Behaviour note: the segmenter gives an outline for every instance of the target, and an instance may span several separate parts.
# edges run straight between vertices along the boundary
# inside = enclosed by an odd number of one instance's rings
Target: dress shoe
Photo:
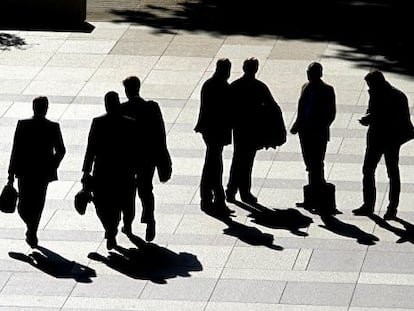
[[[396,216],[397,214],[397,210],[395,209],[387,209],[387,210],[383,217],[385,221],[386,220],[394,220],[398,217]]]
[[[152,241],[155,237],[155,221],[154,221],[147,223],[147,225],[145,239],[148,242]]]
[[[127,225],[125,225],[121,228],[121,233],[122,231],[125,235],[129,236],[132,235],[132,231],[131,226]]]
[[[232,203],[236,202],[236,198],[235,197],[236,193],[232,191],[226,190],[225,193],[226,197],[226,201],[230,203]]]
[[[328,216],[332,216],[336,215],[343,214],[342,212],[335,208],[330,208],[332,209],[321,209],[319,212],[320,215]]]
[[[111,238],[107,238],[106,246],[108,250],[110,250],[114,249],[117,245],[116,238],[114,237],[109,237]]]
[[[28,245],[32,248],[36,248],[38,245],[38,239],[37,237],[32,235],[28,235],[25,240]]]
[[[244,203],[253,204],[257,203],[257,198],[250,193],[245,195],[240,195],[241,199]]]
[[[373,209],[365,206],[366,205],[362,205],[360,208],[352,210],[353,214],[357,216],[369,216],[373,214]]]
[[[215,202],[214,205],[215,210],[222,213],[229,214],[235,213],[235,211],[230,209],[225,203],[226,202]]]
[[[297,206],[295,207],[304,208],[305,208],[306,205],[305,202],[298,202],[294,204]]]
[[[200,206],[202,211],[210,211],[213,207],[213,202],[209,200],[203,200],[203,198],[200,202]]]

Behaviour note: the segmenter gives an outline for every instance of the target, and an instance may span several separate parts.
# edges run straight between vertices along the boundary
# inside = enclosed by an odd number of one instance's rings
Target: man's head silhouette
[[[258,71],[259,63],[257,59],[253,57],[245,60],[243,64],[243,69],[244,73],[248,76],[254,76],[257,72]]]
[[[119,97],[117,92],[111,91],[107,93],[106,93],[104,98],[105,104],[105,108],[108,114],[112,114],[118,112],[120,107],[120,102]]]
[[[47,113],[48,107],[48,98],[44,96],[39,96],[33,99],[33,108],[34,116],[39,117],[45,117]]]
[[[322,66],[320,63],[316,62],[313,62],[308,66],[307,71],[307,75],[309,82],[313,82],[318,81],[321,79],[322,75],[322,70],[323,72]]]
[[[221,58],[223,59],[219,59],[216,63],[216,74],[221,77],[227,80],[230,76],[231,67],[231,63],[229,59],[225,58]]]
[[[123,80],[123,83],[126,95],[129,99],[139,95],[141,84],[140,80],[138,77],[134,76],[130,76]]]
[[[381,88],[386,84],[386,80],[382,72],[378,71],[379,70],[375,70],[370,72],[364,78],[368,86],[371,90],[375,90]]]

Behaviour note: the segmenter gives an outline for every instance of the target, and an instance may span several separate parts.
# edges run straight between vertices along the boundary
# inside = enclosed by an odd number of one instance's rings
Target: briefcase
[[[326,183],[322,185],[306,185],[303,187],[304,195],[304,202],[305,208],[309,209],[322,214],[336,214],[337,212],[336,208],[335,191],[335,185],[331,183]]]
[[[16,206],[18,197],[18,193],[17,191],[12,184],[6,184],[3,189],[0,195],[0,210],[5,213],[14,213]]]

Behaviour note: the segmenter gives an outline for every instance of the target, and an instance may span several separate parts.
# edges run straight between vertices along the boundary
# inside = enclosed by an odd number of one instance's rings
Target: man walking
[[[155,223],[154,210],[155,204],[153,190],[153,179],[156,167],[161,182],[165,182],[170,179],[172,170],[172,164],[166,141],[165,125],[159,105],[154,101],[147,101],[140,96],[140,91],[141,83],[138,77],[134,76],[129,76],[123,82],[125,91],[128,101],[121,105],[121,113],[135,121],[135,127],[134,131],[138,153],[136,161],[137,171],[137,189],[142,205],[142,211],[141,222],[147,224],[145,241],[152,241],[155,236]],[[124,226],[123,231],[127,234],[131,234],[131,227],[135,214],[135,205],[124,211]]]
[[[82,181],[85,187],[90,179],[90,174],[92,170],[92,183],[93,201],[95,205],[97,214],[105,230],[105,234],[107,249],[112,249],[117,246],[116,237],[122,209],[123,210],[134,204],[135,194],[135,159],[136,155],[133,137],[134,124],[133,120],[125,117],[120,114],[120,101],[117,93],[110,91],[105,96],[105,102],[106,114],[93,119],[91,126],[82,170],[84,174]]]
[[[57,170],[66,152],[59,124],[51,121],[46,118],[49,103],[47,97],[41,96],[33,99],[33,110],[34,114],[32,118],[18,121],[15,133],[8,172],[8,177],[9,183],[13,183],[16,176],[18,180],[19,200],[17,208],[20,216],[25,223],[27,228],[26,235],[26,242],[33,248],[37,247],[38,243],[37,231],[44,206],[48,185],[49,183],[58,179]]]

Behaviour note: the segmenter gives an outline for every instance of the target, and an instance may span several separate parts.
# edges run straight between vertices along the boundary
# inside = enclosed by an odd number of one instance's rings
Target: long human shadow
[[[414,65],[412,61],[412,54],[414,50],[409,1],[399,0],[368,0],[354,1],[332,0],[301,0],[279,1],[257,0],[253,3],[249,1],[227,0],[184,0],[172,6],[159,2],[155,5],[140,5],[137,10],[126,9],[118,7],[111,10],[116,22],[127,22],[150,26],[161,32],[169,32],[183,29],[187,31],[207,31],[213,34],[226,35],[237,34],[255,36],[276,36],[289,40],[304,40],[316,42],[334,42],[346,47],[336,57],[354,61],[357,65],[362,66],[368,70],[372,66],[380,67],[413,75],[414,71]],[[374,55],[383,55],[387,57],[383,60],[373,59]]]
[[[239,201],[235,201],[235,205],[251,213],[247,217],[252,218],[252,222],[269,228],[276,229],[283,229],[288,231],[295,235],[302,236],[306,236],[309,234],[301,229],[308,228],[313,221],[310,217],[304,215],[297,210],[292,208],[286,209],[272,209],[265,206],[261,204],[257,203],[249,205]]]
[[[96,252],[92,252],[87,256],[92,260],[97,261],[106,265],[110,268],[129,277],[136,279],[147,280],[159,284],[166,284],[168,279],[179,277],[190,277],[192,272],[203,271],[202,265],[195,255],[184,252],[176,253],[166,248],[150,243],[146,243],[136,235],[129,236],[131,242],[135,244],[138,248],[126,248],[119,246],[115,247],[117,252],[111,251],[107,257]]]
[[[206,214],[222,222],[228,226],[228,227],[223,230],[223,233],[230,236],[238,238],[241,241],[250,245],[257,246],[264,246],[271,249],[281,251],[279,250],[284,250],[282,246],[274,244],[274,236],[268,233],[264,233],[258,229],[235,221],[232,219],[232,215],[226,213],[222,213],[211,210],[203,210]]]
[[[70,278],[83,283],[92,283],[92,278],[96,277],[96,273],[94,269],[73,261],[69,260],[54,252],[44,247],[39,246],[33,252],[27,255],[19,252],[10,252],[8,253],[11,258],[27,263],[41,271],[56,278]]]
[[[342,221],[337,218],[333,215],[322,215],[321,218],[324,224],[319,226],[332,232],[338,235],[355,239],[359,244],[366,245],[375,245],[379,238],[372,234],[366,232],[362,230],[356,226]]]
[[[399,237],[399,238],[396,243],[400,243],[409,242],[413,244],[414,244],[414,225],[398,217],[395,218],[394,221],[399,222],[402,226],[403,224],[404,229],[393,226],[390,223],[379,216],[374,214],[373,214],[368,217],[372,220],[380,227],[389,231],[395,234],[395,235]]]

